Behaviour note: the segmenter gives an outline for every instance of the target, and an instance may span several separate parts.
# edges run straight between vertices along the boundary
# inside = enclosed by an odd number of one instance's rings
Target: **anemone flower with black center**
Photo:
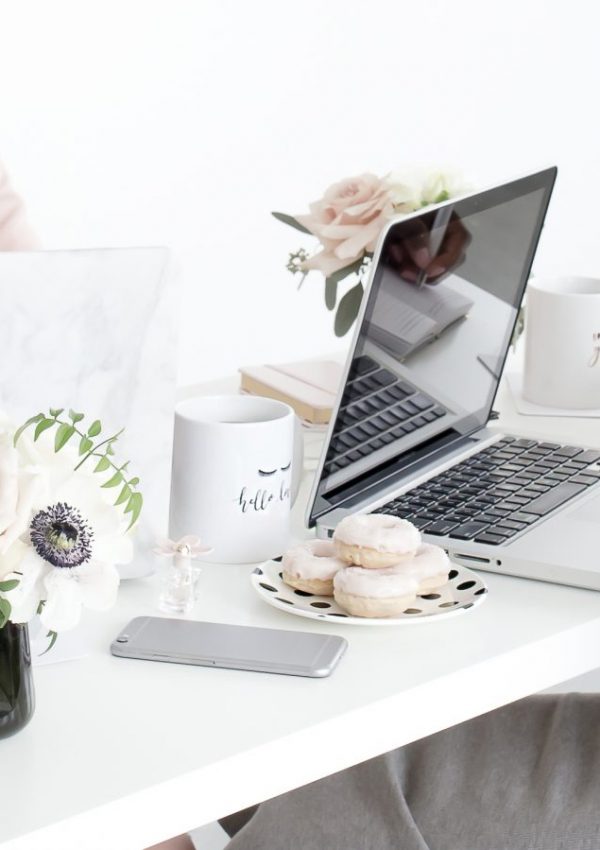
[[[91,560],[93,531],[77,509],[62,502],[50,506],[45,510],[39,511],[34,517],[30,526],[30,536],[32,544],[39,556],[54,566],[62,568],[72,568]]]
[[[84,467],[73,473],[77,460],[63,450],[58,454],[65,452],[62,468],[57,467],[56,454],[47,463],[38,459],[37,469],[50,470],[34,506],[28,528],[18,540],[20,560],[13,572],[19,574],[19,585],[6,595],[12,605],[11,620],[26,623],[34,617],[42,602],[40,618],[45,628],[58,632],[73,628],[79,621],[82,607],[103,610],[114,604],[119,583],[119,575],[115,565],[129,563],[133,553],[132,542],[127,531],[129,516],[124,514],[122,507],[114,507],[115,489],[102,489],[103,477]]]

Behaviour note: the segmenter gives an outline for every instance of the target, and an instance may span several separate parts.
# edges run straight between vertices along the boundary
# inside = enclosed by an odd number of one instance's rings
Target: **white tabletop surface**
[[[202,569],[199,600],[191,616],[204,620],[336,633],[348,638],[349,649],[331,678],[319,680],[119,659],[110,656],[109,643],[132,616],[156,613],[157,589],[154,578],[123,583],[116,608],[106,614],[87,613],[83,635],[89,653],[86,658],[35,668],[37,707],[31,723],[21,733],[0,742],[0,850],[135,850],[318,778],[600,666],[600,593],[486,574],[490,592],[486,602],[464,615],[435,624],[369,628],[302,620],[263,604],[249,585],[250,566],[211,566]],[[600,446],[598,420],[519,417],[506,389],[502,389],[495,407],[503,412],[498,426],[523,434]],[[307,436],[308,468],[313,467],[321,437],[313,433]],[[297,505],[296,532],[302,535],[301,516],[311,474],[307,474]]]

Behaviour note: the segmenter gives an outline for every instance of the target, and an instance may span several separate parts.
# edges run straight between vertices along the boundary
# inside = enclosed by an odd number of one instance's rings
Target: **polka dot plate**
[[[448,584],[439,590],[418,596],[412,605],[399,616],[392,618],[366,618],[353,616],[345,612],[332,597],[324,597],[293,589],[283,582],[280,562],[268,561],[256,568],[250,576],[253,587],[261,598],[270,605],[294,615],[318,620],[360,625],[399,625],[436,621],[466,612],[483,602],[487,594],[487,586],[480,576],[465,567],[454,565],[449,573]]]

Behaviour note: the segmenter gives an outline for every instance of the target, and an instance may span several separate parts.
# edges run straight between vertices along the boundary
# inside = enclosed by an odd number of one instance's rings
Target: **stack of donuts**
[[[409,521],[385,514],[356,514],[345,518],[340,522],[331,540],[309,540],[288,551],[282,558],[282,579],[291,587],[306,592],[326,596],[333,596],[340,607],[354,616],[373,618],[398,616],[414,601],[417,595],[435,591],[448,582],[449,560],[444,550],[437,546],[422,543],[419,530]]]

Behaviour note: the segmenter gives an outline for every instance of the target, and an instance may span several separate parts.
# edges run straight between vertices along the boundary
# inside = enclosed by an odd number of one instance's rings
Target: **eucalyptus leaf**
[[[7,579],[9,580],[0,581],[0,592],[8,592],[16,588],[19,584],[19,579]]]
[[[59,426],[55,436],[55,453],[61,450],[71,438],[75,432],[74,426],[64,423]]]
[[[56,418],[57,417],[62,413],[64,409],[62,408],[58,409],[54,408],[49,408],[50,415]]]
[[[357,273],[360,269],[364,260],[364,256],[361,257],[349,265],[344,267],[333,273],[327,278],[327,281],[332,281],[338,283],[350,274]]]
[[[337,290],[338,282],[332,278],[327,278],[325,282],[325,302],[327,309],[331,311],[335,308],[337,299]]]
[[[101,431],[101,424],[100,420],[95,420],[90,426],[87,433],[88,437],[96,437]]]
[[[128,482],[131,487],[134,487],[138,485],[140,480],[139,477],[133,477],[133,478],[128,481],[130,482]]]
[[[105,457],[101,457],[94,469],[94,472],[102,472],[108,470],[111,466],[110,461]]]
[[[69,411],[69,416],[73,423],[75,424],[80,421],[84,418],[84,414],[75,412],[71,409]]]
[[[80,456],[84,454],[89,452],[93,447],[93,441],[86,436],[83,436],[80,441],[79,450],[79,454]]]
[[[143,503],[143,498],[141,493],[135,492],[130,497],[125,509],[125,513],[131,513],[131,520],[128,527],[128,531],[135,524],[141,512]]]
[[[44,655],[51,650],[56,642],[58,635],[58,633],[54,631],[48,631],[47,636],[50,640],[48,647],[39,655]]]
[[[11,613],[11,606],[10,602],[6,599],[0,598],[0,628],[4,627],[8,621]]]
[[[114,502],[115,506],[118,506],[128,501],[132,494],[131,487],[127,484],[125,484],[122,489],[117,500]]]
[[[350,329],[358,314],[363,294],[363,288],[360,282],[346,292],[340,302],[336,314],[334,324],[334,331],[336,336],[341,337],[345,335]]]
[[[114,456],[115,452],[111,442],[109,443],[106,449],[106,454],[112,456]]]
[[[123,482],[123,476],[121,472],[117,471],[111,478],[102,485],[102,488],[109,488],[117,486]]]
[[[296,229],[306,234],[313,235],[313,233],[291,216],[287,214],[279,212],[272,212],[272,214],[275,218],[283,223]]]
[[[23,432],[34,423],[36,423],[44,419],[44,414],[40,413],[28,419],[24,424],[19,427],[15,433],[13,440],[13,445],[16,446],[18,440]]]
[[[37,425],[34,434],[34,441],[37,441],[41,434],[55,424],[56,420],[48,418],[43,418]]]

